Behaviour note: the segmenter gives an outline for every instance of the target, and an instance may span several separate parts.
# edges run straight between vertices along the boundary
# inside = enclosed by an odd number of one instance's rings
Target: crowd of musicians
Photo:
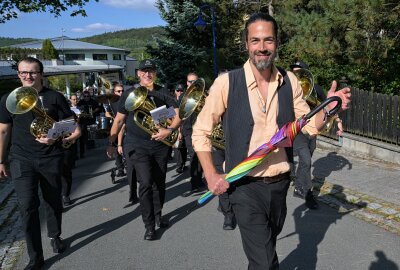
[[[242,67],[219,75],[209,89],[201,92],[204,98],[199,110],[188,114],[182,113],[182,103],[188,102],[188,93],[203,88],[205,83],[196,72],[188,71],[185,84],[177,84],[172,91],[156,83],[157,69],[155,61],[149,59],[141,61],[137,73],[140,83],[125,90],[123,84],[114,82],[110,93],[94,96],[92,89],[85,89],[80,95],[74,94],[67,100],[62,94],[43,86],[43,64],[35,58],[27,57],[18,62],[18,76],[23,86],[2,97],[0,104],[0,177],[10,176],[13,180],[22,218],[22,224],[30,260],[25,269],[40,269],[44,262],[38,207],[40,202],[38,191],[40,187],[46,212],[47,232],[54,253],[64,252],[66,246],[61,237],[62,212],[64,207],[71,204],[70,194],[73,183],[73,170],[76,159],[83,158],[93,139],[102,138],[107,140],[106,154],[116,162],[117,176],[127,176],[129,187],[129,202],[133,204],[139,203],[144,227],[144,240],[157,240],[157,228],[169,227],[168,220],[164,219],[162,211],[165,200],[167,165],[173,149],[177,173],[184,173],[187,162],[191,188],[181,195],[186,197],[202,193],[208,189],[220,198],[218,209],[225,217],[222,229],[231,231],[238,225],[242,239],[243,248],[249,262],[248,269],[280,269],[275,248],[277,236],[282,229],[286,215],[286,197],[290,181],[290,164],[293,160],[293,152],[291,147],[276,149],[261,163],[235,184],[229,184],[225,179],[225,175],[262,144],[269,140],[283,125],[308,113],[310,108],[303,96],[303,89],[296,74],[278,67],[274,63],[278,46],[278,25],[272,16],[262,13],[255,13],[245,23],[245,43],[250,57]],[[302,132],[309,137],[315,137],[328,121],[336,101],[330,103],[312,117]],[[51,137],[48,132],[56,122],[75,118],[74,130],[66,134],[60,133],[58,137]],[[339,97],[342,101],[340,110],[347,110],[351,95],[349,88],[338,90],[334,81],[326,97]],[[170,116],[153,120],[150,111],[166,106]],[[300,195],[305,199],[313,193],[308,185]],[[219,140],[213,140],[216,129],[219,133]],[[6,158],[10,164],[7,169]]]

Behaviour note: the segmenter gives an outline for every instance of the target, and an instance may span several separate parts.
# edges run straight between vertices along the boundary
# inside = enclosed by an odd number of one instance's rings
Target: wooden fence
[[[352,88],[352,100],[350,109],[345,112],[340,113],[340,116],[343,121],[343,126],[345,132],[391,144],[400,146],[400,117],[399,96],[391,96]],[[322,134],[333,139],[338,139],[336,132],[336,126],[327,134]]]

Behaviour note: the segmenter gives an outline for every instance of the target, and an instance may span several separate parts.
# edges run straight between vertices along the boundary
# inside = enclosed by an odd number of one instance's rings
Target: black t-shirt
[[[44,156],[49,156],[62,154],[63,150],[60,141],[50,146],[37,142],[35,137],[30,132],[30,128],[32,121],[37,117],[32,110],[22,114],[12,114],[7,110],[6,105],[8,94],[3,96],[0,102],[0,123],[11,124],[12,126],[11,149],[10,153],[30,157],[33,159]],[[57,121],[73,116],[67,101],[61,93],[44,87],[39,93],[39,95],[42,99],[46,114],[54,120]],[[37,107],[42,108],[40,98],[36,104]]]
[[[159,141],[151,140],[151,135],[138,126],[134,121],[134,112],[130,112],[126,110],[125,106],[125,102],[128,95],[134,90],[132,89],[125,92],[119,101],[118,112],[123,114],[127,116],[125,121],[126,127],[126,132],[125,143],[133,145],[134,147],[147,148],[157,148],[166,146],[165,144]],[[147,98],[152,99],[158,108],[159,107],[164,105],[168,108],[170,107],[177,108],[179,107],[175,99],[171,96],[166,94],[165,90],[159,85],[154,85],[154,89],[152,91],[148,91],[148,95]]]

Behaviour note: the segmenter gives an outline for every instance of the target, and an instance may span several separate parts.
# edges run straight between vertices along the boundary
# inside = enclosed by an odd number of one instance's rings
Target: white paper
[[[155,124],[159,124],[161,122],[166,120],[166,119],[174,117],[176,114],[176,113],[173,107],[166,108],[166,105],[164,105],[150,111],[150,113],[152,117]]]
[[[59,122],[54,123],[53,127],[48,131],[47,137],[52,139],[56,139],[62,136],[64,136],[71,133],[75,131],[77,124],[74,119],[69,119],[71,120],[63,120]]]

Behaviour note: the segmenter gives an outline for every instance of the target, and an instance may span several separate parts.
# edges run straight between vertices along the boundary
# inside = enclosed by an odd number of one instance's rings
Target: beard
[[[263,71],[269,68],[270,68],[276,57],[277,53],[276,51],[272,51],[267,50],[263,51],[255,51],[252,53],[250,53],[250,59],[251,61],[259,71]],[[257,62],[256,57],[257,55],[268,56],[270,56],[268,60],[258,60]]]

